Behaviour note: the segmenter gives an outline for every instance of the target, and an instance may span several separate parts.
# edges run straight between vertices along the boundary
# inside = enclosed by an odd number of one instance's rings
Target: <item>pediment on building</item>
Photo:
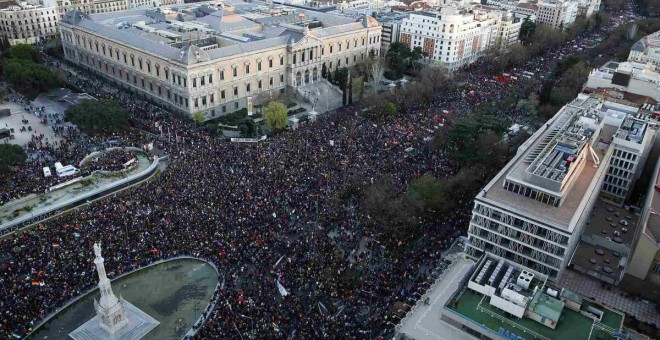
[[[299,41],[294,43],[292,47],[292,50],[296,50],[313,47],[322,46],[323,44],[321,40],[311,35],[306,35]]]

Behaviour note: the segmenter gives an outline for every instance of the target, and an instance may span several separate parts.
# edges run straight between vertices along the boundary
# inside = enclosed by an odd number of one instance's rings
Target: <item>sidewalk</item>
[[[471,340],[475,338],[447,324],[440,319],[442,315],[444,306],[455,291],[459,288],[459,284],[474,263],[473,261],[458,257],[438,280],[437,285],[429,290],[423,297],[419,299],[409,316],[401,321],[399,335],[404,335],[418,340],[425,339],[450,340]],[[428,296],[431,302],[427,307],[422,301]]]

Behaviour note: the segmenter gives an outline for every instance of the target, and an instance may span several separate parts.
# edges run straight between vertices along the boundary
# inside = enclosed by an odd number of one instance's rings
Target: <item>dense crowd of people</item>
[[[261,143],[230,143],[189,122],[175,117],[122,91],[104,91],[104,82],[92,75],[70,75],[70,83],[81,88],[98,90],[89,94],[99,98],[113,98],[129,111],[134,119],[155,132],[160,125],[177,136],[132,133],[116,137],[125,145],[142,145],[149,142],[169,155],[168,169],[152,180],[45,223],[41,226],[0,239],[0,255],[9,258],[0,269],[2,296],[0,300],[0,337],[24,336],[49,313],[97,283],[91,244],[102,242],[109,278],[136,269],[154,261],[186,254],[211,261],[219,268],[221,284],[215,294],[216,308],[203,312],[208,321],[195,327],[199,339],[262,338],[373,338],[392,334],[396,321],[389,310],[396,301],[405,300],[418,290],[439,262],[446,247],[465,230],[470,214],[470,201],[444,219],[425,225],[426,235],[419,243],[403,245],[398,257],[383,244],[402,244],[381,230],[347,192],[376,182],[391,183],[394,191],[404,193],[410,180],[428,172],[441,179],[455,171],[442,154],[425,152],[444,109],[450,113],[444,118],[453,119],[469,113],[476,103],[488,103],[510,95],[522,95],[523,78],[511,83],[491,82],[493,71],[479,62],[456,74],[455,81],[467,84],[468,89],[439,94],[434,103],[389,118],[375,121],[363,117],[359,106],[344,107],[294,131],[286,131]],[[103,142],[92,137],[81,137],[64,146],[34,141],[33,150],[46,147],[59,158],[64,151],[83,156],[86,144]],[[571,44],[529,61],[528,68],[549,71],[559,55],[571,52]],[[283,296],[278,292],[277,281],[291,294]],[[514,107],[500,114],[509,117],[516,114]]]

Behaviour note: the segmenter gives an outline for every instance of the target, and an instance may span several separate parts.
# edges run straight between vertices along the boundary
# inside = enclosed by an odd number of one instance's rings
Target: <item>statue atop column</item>
[[[95,257],[93,261],[96,267],[98,275],[98,286],[100,294],[100,299],[94,299],[95,316],[68,335],[75,340],[139,340],[157,326],[159,322],[130,303],[121,297],[117,298],[113,292],[110,281],[107,276],[104,264],[104,259],[101,254],[102,250],[100,243],[94,243],[93,248]]]
[[[94,243],[94,252],[96,257],[94,261],[96,266],[99,278],[98,286],[101,296],[99,300],[94,303],[96,312],[99,317],[100,327],[109,333],[114,334],[120,329],[128,323],[123,299],[117,299],[112,290],[110,280],[107,278],[104,266],[104,260],[101,254],[101,247],[99,243]]]

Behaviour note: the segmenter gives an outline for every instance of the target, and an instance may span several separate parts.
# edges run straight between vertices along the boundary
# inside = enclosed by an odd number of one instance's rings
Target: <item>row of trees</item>
[[[3,52],[2,67],[2,73],[5,80],[10,83],[15,90],[30,98],[35,98],[38,94],[59,86],[60,82],[57,77],[48,67],[41,65],[38,54],[31,45],[20,44],[11,47]]]

